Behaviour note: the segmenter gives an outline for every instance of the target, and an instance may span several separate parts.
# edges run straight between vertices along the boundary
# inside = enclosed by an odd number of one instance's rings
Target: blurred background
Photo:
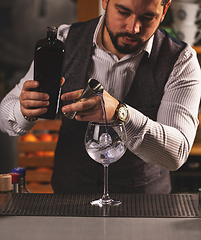
[[[34,56],[34,48],[37,40],[46,37],[46,28],[51,25],[58,26],[65,23],[70,24],[77,21],[85,21],[97,17],[103,12],[102,5],[102,0],[0,0],[0,28],[1,32],[0,37],[0,100],[14,87],[25,74],[29,68]],[[189,42],[197,52],[199,60],[201,53],[201,34],[200,25],[201,17],[200,2],[195,0],[173,0],[171,8],[169,9],[165,19],[162,23],[161,26],[176,37],[181,40]],[[36,156],[45,161],[51,161],[51,164],[44,164],[44,167],[40,162],[40,166],[47,168],[40,172],[41,176],[48,175],[44,183],[48,183],[51,176],[51,170],[53,163],[53,155],[49,155],[44,156],[41,151],[37,151],[36,155],[28,153],[28,148],[26,144],[20,145],[23,141],[16,137],[10,137],[6,134],[0,131],[0,173],[5,173],[10,172],[12,168],[20,165],[24,166],[28,158],[31,162],[37,161]],[[198,147],[192,152],[188,162],[179,171],[172,173],[173,191],[178,192],[187,191],[194,192],[201,184],[201,163],[200,159],[201,153],[201,145],[200,147],[201,136],[199,129],[195,142],[198,143]],[[33,176],[29,178],[33,180],[37,174],[33,170],[38,168],[32,165],[29,172]],[[31,132],[38,138],[39,133]],[[54,130],[50,125],[50,131]],[[41,182],[42,177],[37,181]],[[53,138],[56,139],[55,132]],[[19,153],[22,157],[20,161]],[[192,36],[190,39],[186,36]]]

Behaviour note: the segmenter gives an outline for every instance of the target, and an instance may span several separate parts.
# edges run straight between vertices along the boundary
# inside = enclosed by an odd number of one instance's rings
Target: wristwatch
[[[39,119],[36,117],[34,118],[30,118],[26,116],[23,117],[28,121],[31,122],[37,121]]]
[[[124,104],[120,102],[119,103],[119,104],[116,109],[115,114],[116,112],[116,120],[120,120],[120,121],[124,122],[128,119],[129,115],[127,106]]]

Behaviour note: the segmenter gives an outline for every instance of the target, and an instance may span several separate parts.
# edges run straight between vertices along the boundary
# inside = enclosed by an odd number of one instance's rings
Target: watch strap
[[[26,116],[23,117],[28,121],[31,122],[37,121],[39,119],[36,117],[34,118],[30,118]]]

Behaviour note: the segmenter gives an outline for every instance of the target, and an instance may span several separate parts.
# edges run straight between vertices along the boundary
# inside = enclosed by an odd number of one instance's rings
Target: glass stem
[[[104,192],[102,197],[103,198],[101,199],[106,201],[110,199],[108,191],[108,167],[109,165],[104,164]]]

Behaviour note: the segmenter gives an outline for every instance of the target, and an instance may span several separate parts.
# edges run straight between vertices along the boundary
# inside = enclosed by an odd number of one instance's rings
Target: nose
[[[138,16],[132,15],[134,16],[130,16],[127,20],[126,29],[129,33],[136,34],[140,32],[141,24],[138,18],[136,17]]]

